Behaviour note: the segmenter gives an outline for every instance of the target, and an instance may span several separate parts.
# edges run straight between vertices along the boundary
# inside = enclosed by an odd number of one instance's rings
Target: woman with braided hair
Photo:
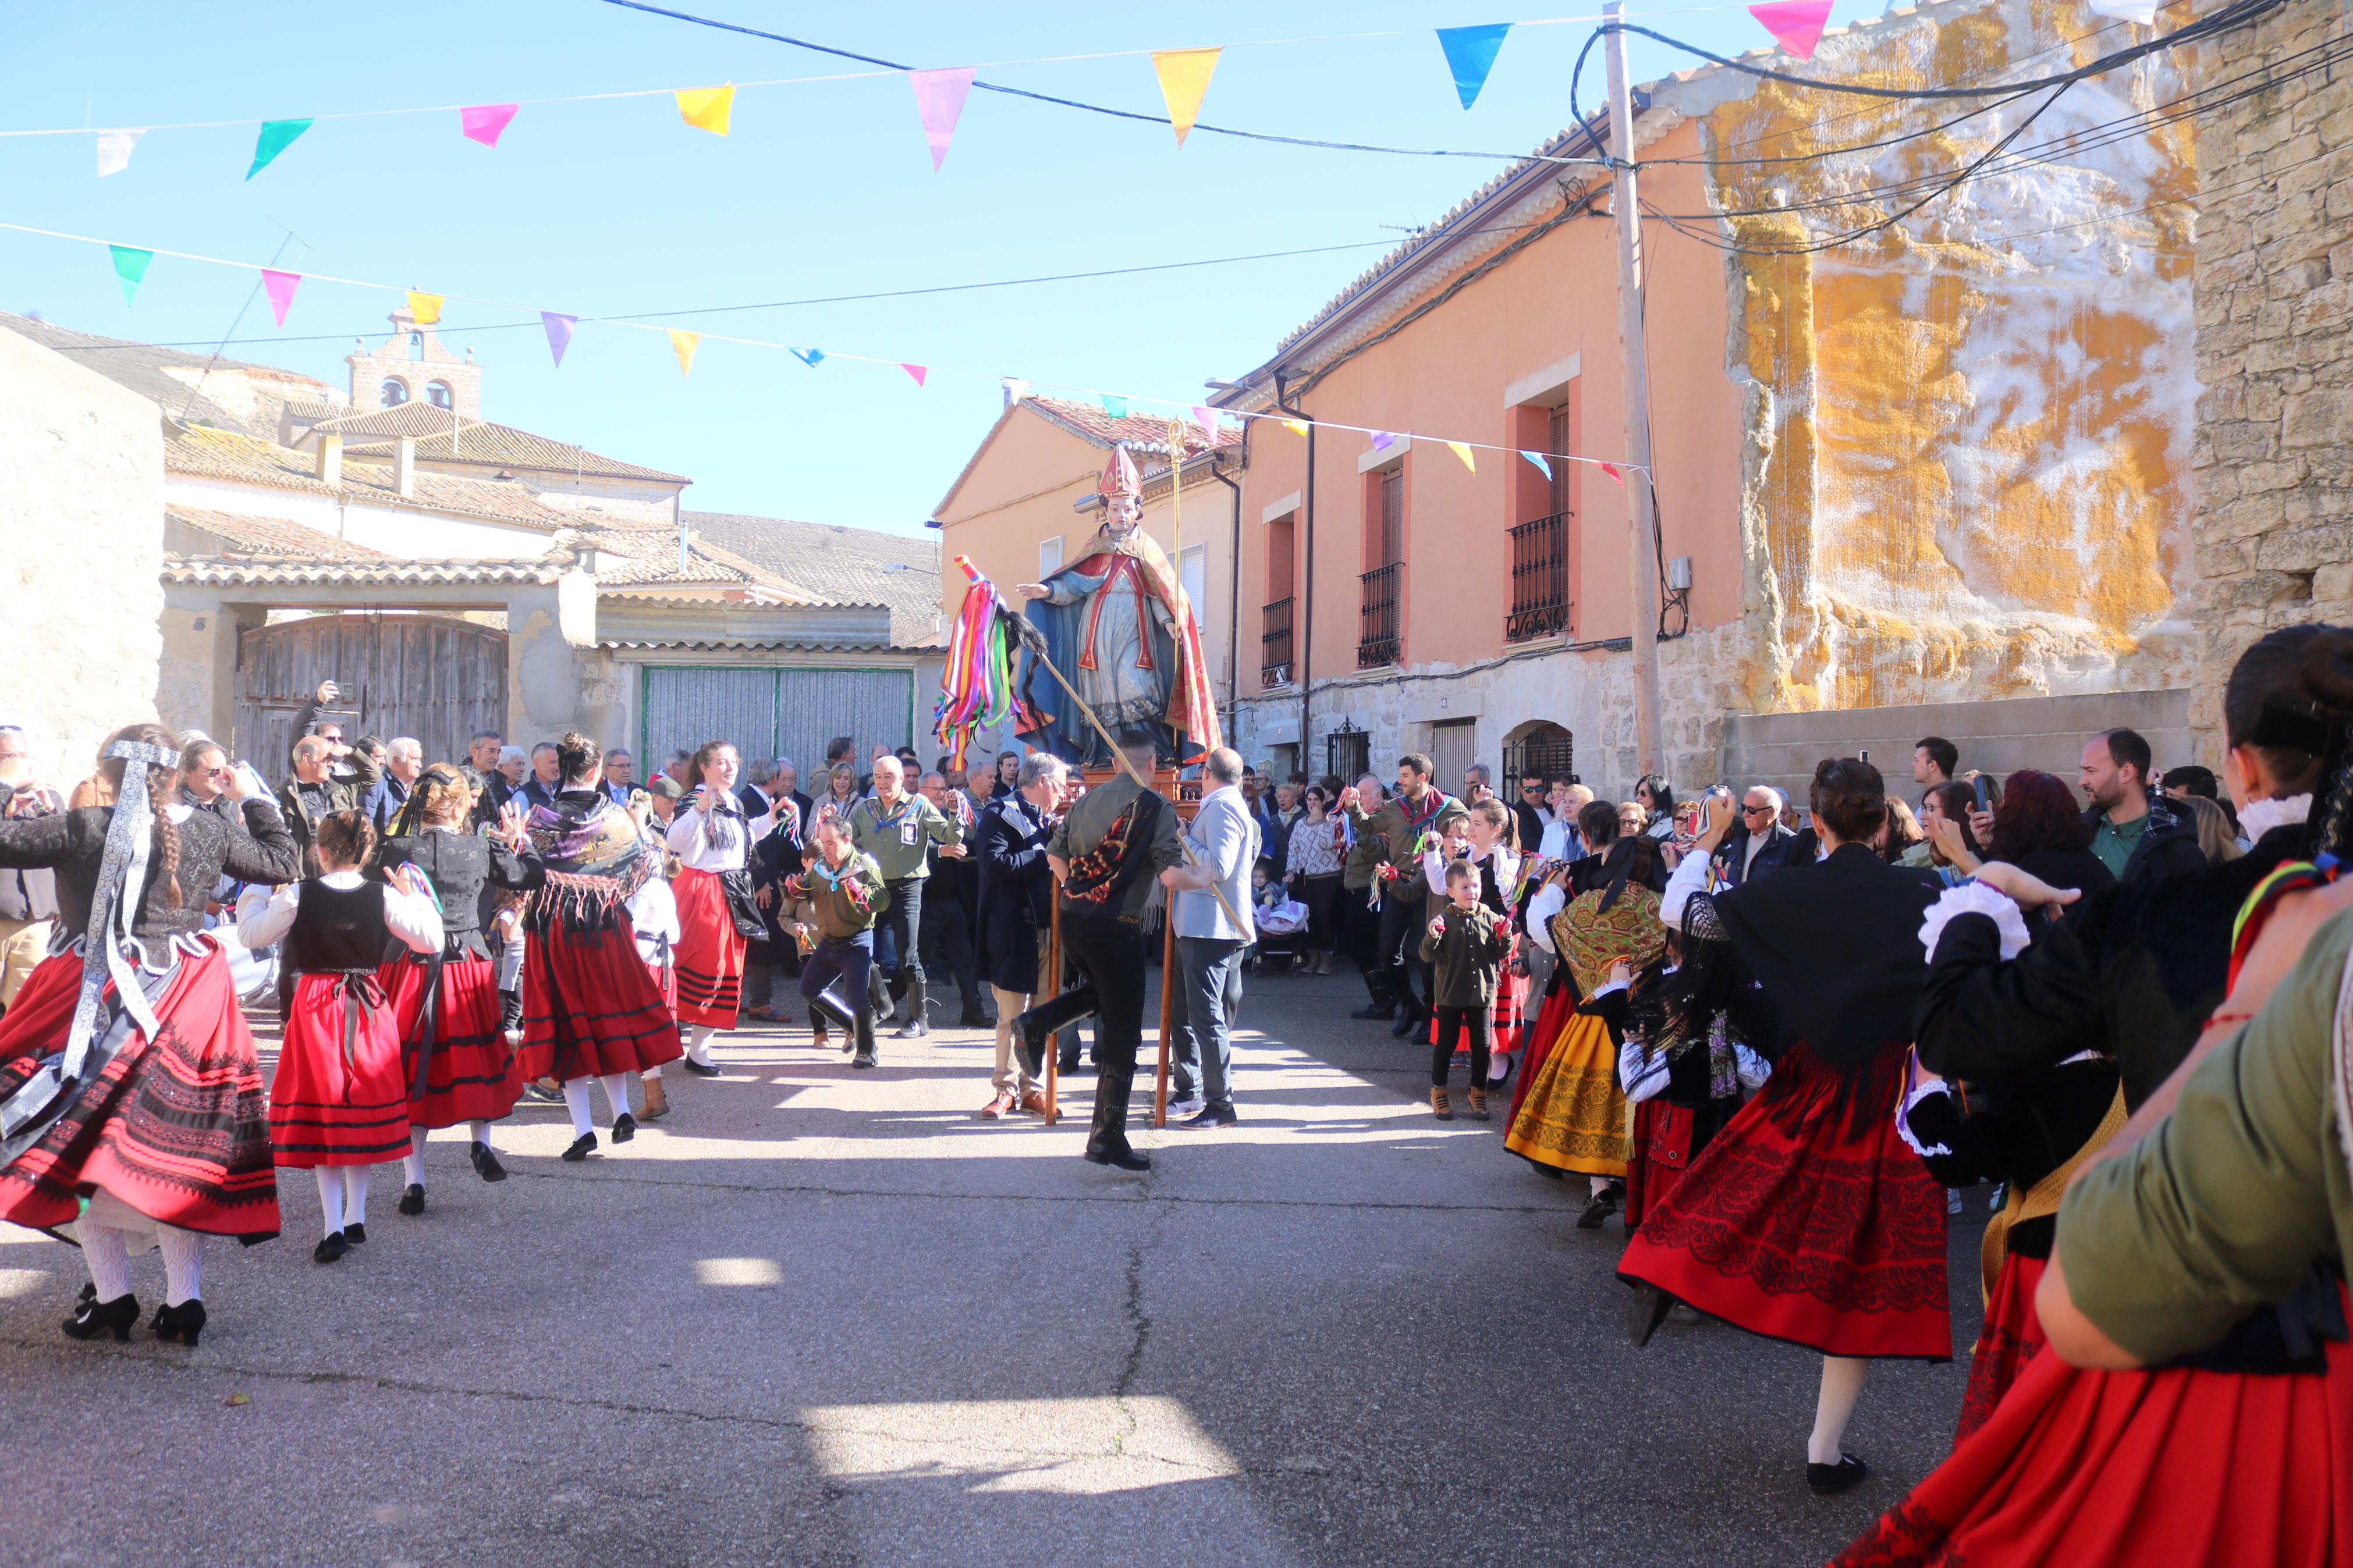
[[[527,848],[522,808],[510,803],[479,836],[463,830],[473,812],[472,792],[455,769],[438,763],[423,771],[372,864],[379,876],[402,864],[424,873],[439,905],[445,936],[436,952],[388,953],[378,975],[396,1020],[408,1084],[410,1146],[404,1157],[406,1185],[397,1210],[412,1217],[425,1210],[424,1151],[429,1131],[467,1124],[473,1168],[484,1182],[502,1182],[507,1174],[489,1143],[489,1123],[510,1115],[523,1086],[519,1061],[503,1031],[497,968],[491,958],[482,928],[496,914],[497,890],[523,891],[537,888],[544,876],[538,856]]]
[[[202,931],[207,898],[223,872],[246,881],[285,882],[300,875],[299,854],[268,791],[244,769],[224,784],[240,818],[198,810],[178,798],[177,738],[157,725],[120,729],[101,748],[96,803],[43,817],[0,822],[0,866],[55,868],[60,910],[58,948],[28,977],[0,1030],[0,1219],[44,1230],[81,1246],[92,1284],[65,1331],[71,1338],[127,1337],[140,1312],[129,1279],[132,1249],[162,1251],[167,1295],[152,1325],[159,1339],[195,1345],[206,1320],[201,1294],[202,1237],[218,1233],[255,1243],[276,1236],[280,1221],[259,1067],[220,942]]]

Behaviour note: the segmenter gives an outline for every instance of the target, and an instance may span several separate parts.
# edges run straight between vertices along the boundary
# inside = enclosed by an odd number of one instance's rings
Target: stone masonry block
[[[2353,446],[2353,388],[2307,392],[2287,401],[2281,426],[2281,442],[2291,450]],[[2346,345],[2340,341],[2336,348],[2342,354]]]

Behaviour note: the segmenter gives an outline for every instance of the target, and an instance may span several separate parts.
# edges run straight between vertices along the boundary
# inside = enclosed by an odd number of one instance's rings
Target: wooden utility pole
[[[1605,47],[1610,120],[1609,159],[1614,171],[1613,204],[1619,237],[1619,297],[1626,451],[1630,465],[1625,477],[1631,531],[1632,647],[1638,768],[1642,774],[1659,773],[1662,765],[1657,641],[1661,613],[1659,592],[1660,572],[1650,437],[1650,410],[1644,326],[1643,258],[1625,37],[1614,25],[1622,20],[1622,0],[1604,0]]]

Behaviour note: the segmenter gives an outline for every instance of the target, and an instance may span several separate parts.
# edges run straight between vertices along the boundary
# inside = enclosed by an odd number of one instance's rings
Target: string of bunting
[[[0,131],[0,138],[93,135],[97,174],[101,179],[126,170],[142,138],[154,131],[258,127],[245,180],[252,180],[321,121],[456,112],[461,136],[493,150],[525,106],[660,97],[672,98],[682,124],[722,137],[730,135],[737,93],[744,88],[792,86],[904,75],[910,83],[920,125],[935,173],[944,163],[977,71],[997,66],[1059,63],[1148,56],[1176,143],[1181,149],[1199,113],[1225,49],[1397,37],[1408,30],[1392,29],[1198,47],[1105,52],[929,69],[855,71],[746,83],[571,95],[492,103],[321,113],[306,117],[210,121],[141,127],[77,128]],[[1433,29],[1450,82],[1463,110],[1473,108],[1513,29],[1598,22],[1599,16],[1575,16]],[[1790,55],[1810,60],[1834,0],[1770,0],[1745,6],[1706,5],[1640,13],[1651,17],[1746,8]],[[2158,0],[2086,0],[2095,12],[2147,21]]]
[[[934,374],[1071,393],[1098,405],[1111,419],[1126,418],[1133,403],[1185,411],[1213,447],[1219,438],[1224,418],[1271,420],[1303,437],[1312,423],[1324,428],[1364,434],[1377,452],[1417,436],[1330,419],[1303,420],[1277,413],[1215,409],[1169,399],[1028,380],[899,359],[786,344],[755,338],[663,327],[617,317],[596,318],[541,310],[539,313],[554,366],[560,368],[582,322],[665,333],[683,375],[691,377],[699,348],[706,340],[786,352],[813,370],[832,360],[896,368],[923,388]],[[92,237],[0,221],[0,230],[105,247],[127,305],[132,305],[156,256],[259,273],[276,323],[283,327],[300,285],[308,280],[404,295],[412,319],[420,326],[439,325],[447,303],[452,299],[501,310],[522,310],[532,307],[480,297],[445,294],[327,274],[306,274],[231,259],[152,247],[135,247]],[[1475,476],[1479,449],[1522,456],[1550,478],[1554,462],[1588,463],[1622,486],[1626,470],[1641,471],[1640,466],[1573,454],[1518,448],[1489,442],[1430,435],[1424,438],[1447,447]]]

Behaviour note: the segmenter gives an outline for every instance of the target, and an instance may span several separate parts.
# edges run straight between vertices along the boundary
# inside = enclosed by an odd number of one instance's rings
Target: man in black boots
[[[1082,795],[1058,826],[1048,857],[1060,889],[1060,937],[1066,963],[1076,973],[1077,986],[1029,1009],[1017,1021],[1022,1069],[1035,1077],[1043,1076],[1043,1052],[1052,1034],[1090,1015],[1098,1015],[1098,1069],[1092,1124],[1084,1156],[1093,1163],[1135,1173],[1149,1169],[1149,1156],[1131,1149],[1125,1132],[1126,1114],[1142,1040],[1146,956],[1139,921],[1158,872],[1181,863],[1182,852],[1174,805],[1123,773]],[[1120,749],[1140,775],[1149,778],[1155,764],[1155,741],[1148,731],[1131,731],[1120,738]]]

